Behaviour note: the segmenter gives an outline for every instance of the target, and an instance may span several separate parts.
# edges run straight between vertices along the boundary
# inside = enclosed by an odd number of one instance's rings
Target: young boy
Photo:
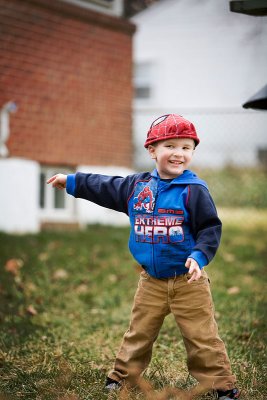
[[[66,188],[68,193],[78,198],[86,199],[102,206],[126,213],[129,217],[131,226],[129,247],[132,254],[143,269],[135,296],[130,325],[124,336],[112,370],[106,380],[106,389],[112,390],[120,387],[123,381],[129,380],[132,371],[139,375],[146,369],[151,359],[153,346],[166,315],[172,313],[181,332],[186,349],[188,370],[195,379],[206,387],[217,390],[218,398],[222,400],[238,399],[240,393],[235,387],[235,377],[232,373],[225,347],[218,334],[208,277],[203,268],[213,259],[219,245],[221,234],[221,222],[217,215],[216,209],[205,182],[188,169],[195,148],[200,142],[193,124],[179,115],[169,114],[161,117],[153,122],[148,132],[145,146],[156,165],[155,171],[135,174],[125,177],[78,173],[74,175],[54,175],[47,182],[58,188]]]

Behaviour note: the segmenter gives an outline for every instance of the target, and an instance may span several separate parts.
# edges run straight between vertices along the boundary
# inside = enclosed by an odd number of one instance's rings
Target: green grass
[[[37,235],[27,235],[21,236],[0,234],[0,400],[32,399],[41,400],[104,400],[108,398],[102,389],[107,371],[112,367],[113,360],[124,332],[127,328],[134,293],[138,277],[138,268],[127,250],[128,228],[119,228],[99,226],[92,226],[82,232],[43,232]],[[267,226],[263,218],[254,223],[252,214],[246,216],[251,224],[226,221],[222,243],[215,261],[207,269],[211,279],[217,317],[221,335],[227,346],[233,369],[237,376],[238,386],[242,388],[244,400],[262,400],[267,398],[266,331],[266,292]],[[172,317],[166,319],[154,349],[152,362],[145,376],[159,392],[166,385],[180,388],[189,388],[194,382],[188,375],[185,364],[185,353],[181,337]],[[145,399],[141,393],[137,392],[129,398]],[[213,394],[200,397],[204,399],[215,399]],[[13,273],[5,269],[7,265],[13,269]],[[116,399],[115,394],[108,399]],[[19,260],[7,263],[11,259]]]

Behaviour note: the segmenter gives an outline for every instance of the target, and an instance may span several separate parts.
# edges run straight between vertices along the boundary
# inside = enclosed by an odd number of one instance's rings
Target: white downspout
[[[10,101],[6,103],[5,103],[3,107],[0,110],[0,157],[7,157],[9,153],[6,143],[9,137],[10,132],[9,115],[11,113],[12,113],[16,112],[17,108],[17,106],[14,102]]]

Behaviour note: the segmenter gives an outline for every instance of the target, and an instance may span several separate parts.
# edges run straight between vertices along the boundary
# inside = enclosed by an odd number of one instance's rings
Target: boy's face
[[[163,179],[172,179],[182,174],[188,167],[191,161],[194,152],[195,144],[193,139],[185,138],[176,138],[160,141],[148,147],[151,158],[155,160],[157,169],[160,177]]]

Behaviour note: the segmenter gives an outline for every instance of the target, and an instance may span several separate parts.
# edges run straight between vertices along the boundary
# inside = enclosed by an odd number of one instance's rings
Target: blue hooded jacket
[[[221,234],[221,222],[218,217],[216,209],[205,182],[200,179],[192,172],[187,170],[181,175],[170,181],[161,180],[156,169],[151,173],[145,172],[125,177],[78,173],[67,177],[67,192],[75,197],[86,199],[102,206],[125,213],[129,216],[131,227],[129,242],[129,249],[136,260],[151,276],[158,278],[167,278],[189,272],[185,264],[188,257],[195,259],[201,268],[208,264],[214,256],[219,245]]]

